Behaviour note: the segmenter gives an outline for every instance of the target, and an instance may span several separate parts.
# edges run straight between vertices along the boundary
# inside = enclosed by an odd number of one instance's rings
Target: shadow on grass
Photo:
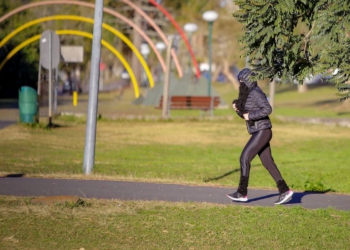
[[[223,174],[219,176],[213,177],[208,177],[203,179],[203,181],[207,183],[207,182],[216,181],[224,178],[230,175],[240,171],[240,168],[238,168]],[[281,162],[281,164],[286,164],[293,163],[293,164],[301,162],[305,162],[306,160],[302,160],[304,161],[289,161]],[[263,165],[259,164],[255,164],[251,166],[251,168],[256,167],[260,167]],[[308,161],[313,161],[313,159],[309,159],[311,160],[307,160]],[[330,189],[329,191],[331,191]]]
[[[55,124],[51,122],[50,122],[46,125],[45,129],[59,128],[66,127],[67,127],[67,126],[56,124]]]
[[[0,178],[19,178],[24,176],[26,174],[20,173],[16,174],[9,174],[1,175]]]
[[[350,112],[339,112],[336,114],[340,116],[345,115],[349,115],[350,113]]]
[[[20,122],[17,124],[27,127],[36,129],[40,128],[38,129],[48,130],[56,128],[63,128],[68,127],[70,126],[57,124],[50,122],[52,121],[48,121],[48,123],[44,122],[40,123],[22,123]],[[0,124],[1,126],[1,122]]]
[[[240,168],[236,169],[235,169],[226,173],[225,173],[222,175],[216,177],[212,177],[204,178],[203,181],[206,182],[215,181],[226,177],[227,176],[228,176],[232,174],[240,171]]]
[[[329,100],[324,100],[316,102],[312,105],[309,106],[313,106],[328,105],[333,104],[337,104],[340,102],[336,99],[327,99]]]
[[[204,178],[203,181],[206,182],[215,181],[226,177],[232,174],[240,171],[240,168],[236,168],[238,169],[235,169],[231,171],[228,172],[216,177],[212,177]],[[259,164],[255,165],[252,165],[251,168],[259,166],[262,166]]]

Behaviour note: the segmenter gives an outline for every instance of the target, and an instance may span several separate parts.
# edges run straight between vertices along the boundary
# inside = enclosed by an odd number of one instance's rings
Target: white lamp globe
[[[165,43],[161,42],[157,42],[155,46],[156,46],[156,47],[159,51],[163,51],[166,47]]]
[[[141,46],[141,51],[140,51],[142,55],[147,55],[151,52],[150,51],[149,47],[147,43],[142,43]]]
[[[202,17],[205,21],[210,22],[215,22],[213,21],[217,20],[218,16],[218,13],[214,11],[210,10],[211,11],[207,11],[203,13]]]
[[[191,33],[197,31],[198,27],[196,24],[192,23],[188,23],[184,25],[184,30],[187,32]]]

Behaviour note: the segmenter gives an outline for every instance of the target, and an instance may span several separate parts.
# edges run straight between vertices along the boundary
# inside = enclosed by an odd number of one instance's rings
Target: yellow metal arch
[[[21,31],[33,25],[44,22],[54,20],[70,20],[81,21],[90,23],[94,23],[93,19],[78,16],[66,15],[58,15],[54,16],[50,16],[42,18],[37,19],[29,22],[19,27],[6,36],[0,43],[0,48],[10,39],[15,35]],[[140,61],[145,71],[150,83],[150,85],[151,89],[154,85],[154,81],[150,70],[148,66],[143,57],[138,50],[126,36],[120,32],[109,25],[104,23],[103,22],[102,27],[111,32],[125,42],[135,54]]]
[[[104,40],[102,38],[101,43],[101,44],[111,51],[111,52],[117,56],[129,74],[134,87],[135,97],[138,98],[140,94],[139,92],[139,88],[134,74],[130,66],[123,56],[110,44]],[[0,65],[0,70],[1,70],[7,61],[11,58],[19,51],[23,48],[31,43],[40,39],[42,35],[37,35],[35,36],[30,38],[23,42],[12,50],[6,57]],[[81,31],[73,30],[58,30],[55,32],[59,35],[76,35],[86,37],[92,39],[93,39],[93,35],[89,33]]]

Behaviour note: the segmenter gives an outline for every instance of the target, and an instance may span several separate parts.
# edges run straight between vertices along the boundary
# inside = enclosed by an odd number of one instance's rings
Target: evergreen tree
[[[330,75],[329,81],[335,82],[339,91],[344,93],[339,94],[341,100],[347,100],[350,96],[350,86],[346,83],[349,81],[350,73],[350,57],[349,59],[350,51],[350,0],[345,0],[341,1],[337,0],[319,0],[317,7],[318,14],[317,19],[317,23],[314,36],[323,44],[326,44],[320,52],[320,60],[318,61],[317,70],[320,72],[328,71]]]
[[[303,85],[303,80],[310,75],[321,74],[329,75],[328,80],[336,83],[339,91],[349,91],[350,87],[346,83],[349,79],[350,69],[348,56],[350,51],[349,42],[349,28],[350,0],[286,0],[282,1],[274,0],[234,0],[235,4],[239,6],[239,10],[232,15],[245,26],[245,34],[240,40],[244,45],[245,52],[244,56],[249,56],[249,60],[257,74],[257,79],[280,77],[284,81],[296,80]],[[350,93],[348,92],[340,97],[344,100],[350,97]],[[307,29],[302,30],[299,26],[303,26]]]

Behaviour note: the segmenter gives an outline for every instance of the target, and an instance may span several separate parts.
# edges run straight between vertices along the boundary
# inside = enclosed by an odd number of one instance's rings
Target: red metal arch
[[[174,26],[178,31],[181,36],[185,42],[186,45],[190,53],[193,63],[193,64],[196,69],[196,75],[198,79],[200,76],[200,72],[197,61],[196,60],[193,52],[188,40],[185,35],[184,32],[169,12],[168,12],[160,5],[154,0],[149,0],[150,3],[156,7],[171,21]]]
[[[0,17],[0,23],[15,14],[27,9],[39,6],[47,5],[66,4],[70,4],[93,8],[96,6],[91,3],[79,1],[69,0],[63,0],[47,1],[43,0],[45,1],[36,2],[23,5],[15,9]],[[151,39],[135,24],[119,13],[108,8],[104,7],[103,11],[114,16],[117,18],[121,19],[132,27],[136,29],[152,48],[158,59],[164,72],[166,68],[164,61],[156,47]],[[184,76],[183,75],[181,67],[178,61],[177,55],[174,52],[173,55],[174,61],[180,77]],[[161,30],[157,30],[157,32],[161,32],[159,35],[165,37]]]

